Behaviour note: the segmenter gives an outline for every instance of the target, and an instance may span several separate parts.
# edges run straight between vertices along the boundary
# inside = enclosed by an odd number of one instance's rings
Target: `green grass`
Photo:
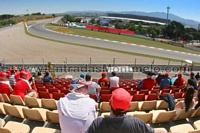
[[[105,39],[117,41],[131,43],[142,45],[155,47],[160,48],[172,50],[184,52],[191,53],[200,54],[200,52],[195,51],[180,47],[167,44],[155,41],[144,39],[132,36],[127,36],[115,34],[108,33],[95,31],[89,30],[80,29],[76,28],[72,28],[56,26],[50,25],[52,24],[47,24],[46,27],[52,30],[54,30],[55,27],[58,28],[58,27],[62,29],[66,29],[72,31],[72,33],[70,32],[69,34],[74,34],[78,35],[91,37]]]

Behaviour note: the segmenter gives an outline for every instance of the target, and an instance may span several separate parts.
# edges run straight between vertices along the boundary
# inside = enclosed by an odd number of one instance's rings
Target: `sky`
[[[171,13],[180,17],[187,19],[192,19],[200,22],[200,0],[97,0],[99,1],[93,0],[0,0],[0,14],[12,14],[17,15],[22,14],[39,12],[47,14],[50,13],[62,13],[68,11],[120,11],[131,11],[152,12],[167,12],[167,6],[171,7],[170,8],[169,13]]]

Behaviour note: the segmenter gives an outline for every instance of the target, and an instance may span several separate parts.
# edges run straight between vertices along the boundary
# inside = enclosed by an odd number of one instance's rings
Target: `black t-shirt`
[[[188,80],[188,84],[194,87],[195,90],[198,90],[197,84],[197,80],[195,78],[191,78],[189,79]]]
[[[95,119],[86,132],[87,133],[154,133],[154,129],[149,126],[148,126],[141,120],[132,116],[124,116],[120,117],[113,117],[99,118]]]

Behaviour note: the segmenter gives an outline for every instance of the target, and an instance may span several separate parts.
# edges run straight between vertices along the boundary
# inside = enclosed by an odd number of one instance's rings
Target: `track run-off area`
[[[50,30],[44,27],[45,24],[49,22],[50,21],[45,21],[29,26],[28,31],[33,34],[39,36],[52,39],[55,40],[57,40],[65,42],[69,42],[77,44],[82,44],[84,45],[97,47],[101,48],[112,49],[122,51],[137,53],[142,54],[155,56],[168,58],[180,60],[184,60],[188,59],[193,61],[196,62],[200,62],[200,55],[189,53],[184,52],[176,51],[160,48],[156,48],[154,47],[141,45],[128,43],[124,42],[114,41],[105,39],[95,38],[70,34]]]

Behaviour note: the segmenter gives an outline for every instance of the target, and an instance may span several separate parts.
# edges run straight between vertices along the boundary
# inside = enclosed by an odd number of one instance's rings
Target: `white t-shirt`
[[[82,94],[73,92],[74,93],[68,93],[65,97],[60,99],[58,103],[59,120],[61,129],[61,133],[84,133],[93,121],[95,119],[95,115],[96,109],[95,110],[96,102],[87,95]]]
[[[92,82],[90,81],[85,83],[88,85],[89,85],[88,88],[88,94],[96,94],[97,90],[97,89],[101,88],[100,85],[95,82]]]
[[[110,76],[109,82],[110,80],[110,88],[115,87],[119,87],[119,77],[115,76],[111,77]]]

